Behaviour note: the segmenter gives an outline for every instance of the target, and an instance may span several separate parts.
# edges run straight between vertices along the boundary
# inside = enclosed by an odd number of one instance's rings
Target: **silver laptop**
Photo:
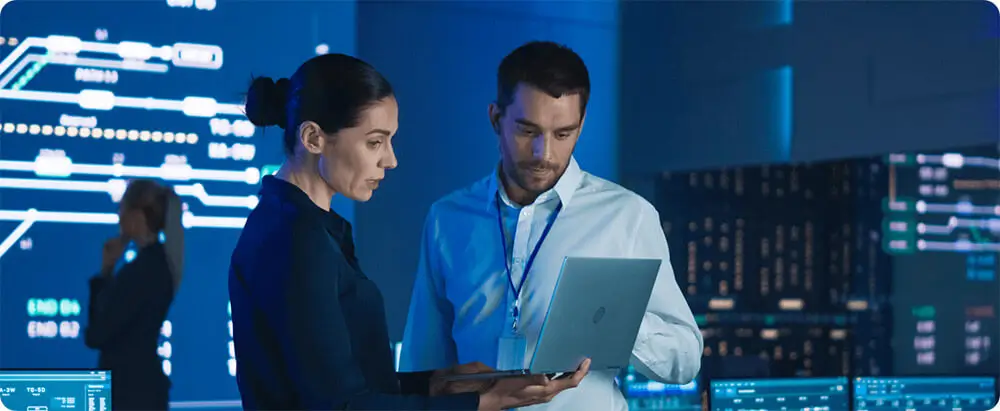
[[[563,265],[528,369],[498,371],[489,373],[454,375],[445,378],[453,381],[457,380],[510,377],[545,374],[553,378],[569,375],[576,371],[585,358],[591,358],[591,371],[628,367],[637,336],[661,263],[661,259],[565,257]]]

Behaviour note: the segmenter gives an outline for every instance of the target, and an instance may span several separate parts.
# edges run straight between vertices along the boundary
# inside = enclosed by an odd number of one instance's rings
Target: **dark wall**
[[[929,149],[979,144],[996,140],[998,61],[995,7],[985,2],[716,2],[624,2],[622,7],[622,100],[620,155],[623,173],[700,168],[738,164],[842,158],[900,150]]]

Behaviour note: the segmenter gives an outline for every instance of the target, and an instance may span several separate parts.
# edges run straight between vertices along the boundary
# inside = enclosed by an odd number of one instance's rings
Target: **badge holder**
[[[517,330],[519,313],[518,302],[515,302],[513,313],[513,323],[511,328],[507,329],[499,339],[497,366],[497,370],[520,370],[525,368],[526,338]]]

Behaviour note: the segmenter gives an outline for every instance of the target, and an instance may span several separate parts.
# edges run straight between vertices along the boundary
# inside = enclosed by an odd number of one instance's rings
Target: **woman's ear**
[[[304,121],[299,127],[299,139],[304,148],[309,152],[316,155],[322,154],[326,141],[326,135],[316,122],[308,121]]]

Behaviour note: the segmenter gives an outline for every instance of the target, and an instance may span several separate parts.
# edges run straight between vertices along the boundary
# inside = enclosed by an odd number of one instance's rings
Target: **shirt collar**
[[[558,197],[564,207],[567,207],[582,179],[582,171],[574,157],[572,155],[565,171],[553,188],[541,194],[535,202],[536,204],[547,201],[554,196]],[[492,210],[495,206],[496,194],[498,194],[502,201],[507,205],[513,207],[517,207],[509,198],[500,180],[500,168],[499,164],[492,174],[488,182],[488,194],[489,198],[487,202],[488,209]]]
[[[284,202],[289,203],[306,215],[314,218],[327,229],[330,234],[341,244],[352,243],[352,228],[350,223],[331,209],[327,211],[317,206],[298,186],[270,175],[262,177],[260,195],[262,197],[272,197]]]

